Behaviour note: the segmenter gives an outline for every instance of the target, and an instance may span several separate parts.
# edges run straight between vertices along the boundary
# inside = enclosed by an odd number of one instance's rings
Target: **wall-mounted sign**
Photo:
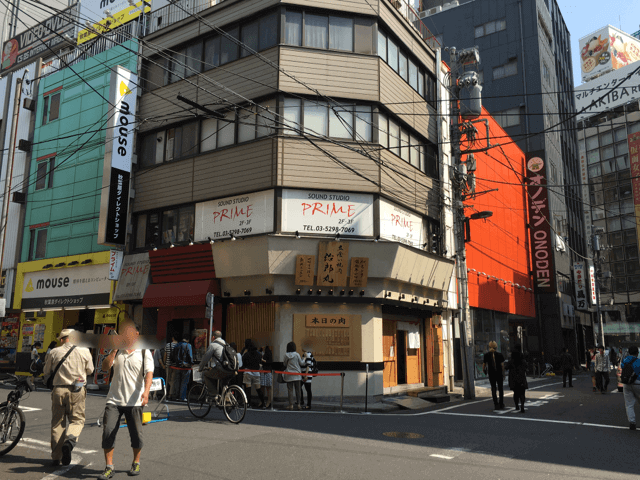
[[[137,18],[141,15],[144,3],[144,12],[148,14],[151,10],[151,0],[139,1],[133,6],[129,4],[128,0],[82,0],[80,7],[80,17],[84,22],[87,18],[92,25],[91,29],[88,28],[79,30],[77,40],[78,45],[86,42],[98,36],[96,31],[102,34],[119,27]],[[109,10],[111,17],[104,11]]]
[[[591,302],[592,305],[595,306],[597,305],[597,296],[595,278],[595,268],[593,265],[589,265],[588,269],[589,271],[589,286]]]
[[[383,199],[380,199],[380,236],[385,239],[399,242],[419,248],[424,244],[423,235],[424,230],[422,217]]]
[[[319,242],[317,281],[317,286],[326,286],[341,287],[347,285],[347,276],[349,244],[346,242],[335,241],[331,242]]]
[[[349,287],[362,288],[366,287],[368,278],[368,267],[369,259],[366,257],[352,257],[350,262],[350,266]]]
[[[362,336],[361,329],[362,319],[360,315],[346,315],[331,313],[322,312],[315,314],[293,314],[293,341],[302,349],[312,350],[315,358],[319,361],[352,361],[359,362],[362,358]]]
[[[579,310],[588,310],[586,287],[586,280],[587,282],[585,267],[585,263],[579,262],[581,263],[574,263],[573,267],[574,271],[574,278],[576,298],[577,308]]]
[[[582,186],[580,187],[582,192],[582,198],[589,198],[589,181],[588,168],[586,156],[586,151],[585,140],[581,140],[579,143],[579,149],[580,171]],[[589,203],[585,203],[583,206],[583,218],[585,227],[585,231],[589,232],[592,231],[592,223],[591,208]]]
[[[295,283],[297,285],[309,286],[314,285],[315,256],[311,255],[297,255],[296,260]]]
[[[360,194],[323,191],[312,191],[283,189],[282,194],[282,230],[288,232],[328,234],[339,234],[343,236],[373,236],[373,196],[369,194]]]
[[[635,211],[636,233],[638,238],[640,238],[640,132],[628,135],[628,140],[630,159],[631,182],[632,188]],[[640,242],[637,247],[640,249]]]
[[[556,293],[553,252],[551,238],[550,218],[551,218],[549,206],[545,163],[543,159],[544,151],[527,154],[527,170],[529,215],[531,242],[533,261],[534,283],[537,293]]]
[[[150,272],[151,270],[149,256],[148,252],[138,254],[125,256],[120,271],[120,276],[114,296],[114,301],[118,301],[139,300],[143,299],[145,292],[150,282]]]
[[[27,30],[4,43],[2,57],[1,70],[5,71],[29,62],[41,56],[45,57],[54,55],[51,50],[59,50],[64,43],[71,44],[71,40],[74,35],[74,31],[78,16],[76,4]],[[65,39],[65,33],[69,39]]]
[[[582,78],[583,82],[629,65],[640,60],[640,41],[626,33],[612,26],[608,25],[593,33],[580,39],[579,44],[581,62]]]
[[[274,231],[274,190],[268,190],[260,192],[224,198],[196,204],[195,225],[195,241],[202,241],[210,239],[220,239],[229,238],[233,235],[238,236],[255,235]]]
[[[338,328],[350,328],[350,315],[339,315],[313,314],[311,315],[306,315],[305,320],[305,326],[308,328],[329,328],[333,327]]]
[[[110,250],[109,271],[109,280],[119,280],[120,270],[124,256],[124,252],[120,250]]]
[[[109,100],[110,104],[103,172],[101,196],[101,203],[98,236],[98,244],[124,246],[126,241],[126,227],[128,219],[129,191],[130,176],[136,124],[135,116],[137,96],[136,91],[138,79],[137,75],[118,65],[111,73]]]
[[[32,309],[100,305],[109,305],[111,282],[108,278],[109,264],[87,266],[25,273],[23,283],[21,309]]]

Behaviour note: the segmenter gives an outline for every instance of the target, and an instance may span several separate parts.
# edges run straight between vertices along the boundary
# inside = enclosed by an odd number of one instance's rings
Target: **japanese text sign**
[[[635,207],[635,213],[636,233],[639,239],[640,237],[640,132],[639,132],[628,135],[628,140],[630,159],[631,182],[633,195],[633,199]]]
[[[296,285],[313,285],[314,283],[315,256],[311,255],[297,255],[296,259],[295,282]]]
[[[347,286],[347,279],[348,257],[349,244],[345,242],[335,241],[331,242],[319,242],[319,248],[317,282],[317,286]]]
[[[366,257],[352,257],[350,264],[350,272],[349,283],[350,287],[363,288],[367,286],[368,272],[368,267],[369,259]]]
[[[323,314],[317,315],[306,315],[305,321],[305,325],[307,328],[318,327],[327,327],[340,328],[338,327],[349,328],[350,326],[350,321],[349,315],[325,315]]]
[[[574,278],[576,298],[576,304],[578,310],[588,310],[587,296],[586,289],[586,278],[585,263],[574,263]]]
[[[531,239],[534,280],[535,290],[539,293],[556,293],[551,237],[549,200],[547,189],[547,183],[545,162],[542,157],[545,152],[536,152],[527,155],[527,167],[529,219]]]

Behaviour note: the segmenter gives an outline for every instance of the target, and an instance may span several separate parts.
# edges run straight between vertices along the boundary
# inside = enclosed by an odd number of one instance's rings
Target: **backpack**
[[[185,342],[181,342],[173,348],[171,352],[171,362],[173,366],[180,368],[190,368],[192,365],[192,360],[189,354],[189,349],[188,351],[189,344]]]
[[[228,344],[223,345],[223,350],[220,358],[216,358],[216,359],[222,368],[230,372],[237,372],[238,368],[238,359],[236,350]]]
[[[638,376],[633,369],[633,365],[634,361],[630,361],[625,364],[624,365],[621,371],[620,379],[621,383],[626,384],[634,384]]]

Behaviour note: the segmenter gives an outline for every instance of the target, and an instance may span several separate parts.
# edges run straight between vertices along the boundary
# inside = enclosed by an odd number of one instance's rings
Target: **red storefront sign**
[[[640,132],[628,135],[628,142],[629,146],[631,182],[632,187],[635,211],[636,232],[639,239],[640,237]]]

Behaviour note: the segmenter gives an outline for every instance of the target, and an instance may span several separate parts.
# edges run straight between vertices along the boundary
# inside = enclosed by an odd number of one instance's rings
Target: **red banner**
[[[639,156],[640,148],[640,132],[632,134],[628,135],[628,139],[630,159],[630,170],[631,182],[633,194],[635,210],[636,233],[640,239],[640,154]]]

